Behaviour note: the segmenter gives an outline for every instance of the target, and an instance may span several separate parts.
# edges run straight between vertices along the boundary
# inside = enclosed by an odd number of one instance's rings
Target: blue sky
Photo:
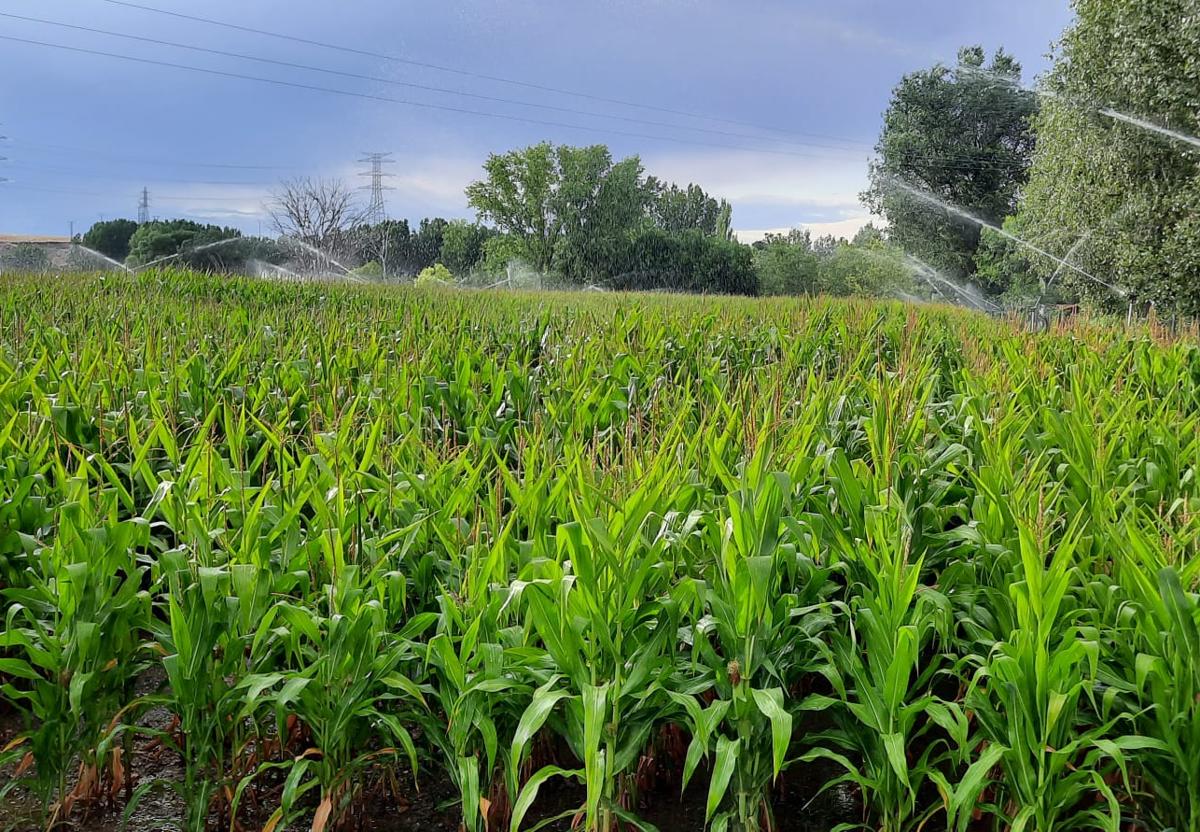
[[[1050,46],[1071,19],[1067,0],[725,0],[204,0],[130,0],[144,5],[445,67],[450,72],[241,32],[97,0],[0,0],[0,13],[38,18],[360,75],[379,80],[341,77],[0,17],[0,35],[351,92],[376,98],[330,94],[0,39],[0,156],[0,233],[66,234],[70,221],[81,231],[101,217],[136,216],[138,193],[149,187],[152,215],[231,224],[251,233],[270,227],[265,205],[281,177],[308,175],[365,184],[354,161],[364,150],[393,152],[388,209],[392,217],[470,217],[462,191],[487,155],[545,139],[572,144],[608,143],[616,157],[639,154],[649,174],[682,183],[693,181],[734,203],[734,225],[749,238],[764,230],[810,225],[819,231],[851,232],[867,215],[856,200],[891,89],[905,72],[952,60],[963,43],[1006,48],[1024,63],[1028,77],[1044,71]],[[378,100],[388,98],[564,125],[554,126]],[[540,105],[536,108],[402,86],[422,85]],[[477,77],[488,76],[594,96],[589,98]],[[597,98],[647,105],[633,108]]]

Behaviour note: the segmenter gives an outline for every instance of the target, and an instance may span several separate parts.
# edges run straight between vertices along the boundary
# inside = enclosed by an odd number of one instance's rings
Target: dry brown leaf
[[[311,832],[322,832],[327,824],[333,808],[331,797],[327,794],[319,805],[314,816]]]

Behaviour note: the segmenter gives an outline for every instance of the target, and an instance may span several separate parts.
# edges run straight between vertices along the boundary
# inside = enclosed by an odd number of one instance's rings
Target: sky
[[[546,140],[575,145],[605,143],[616,158],[639,155],[648,174],[682,184],[693,182],[734,204],[734,226],[744,241],[793,226],[849,236],[870,218],[857,199],[892,88],[905,73],[953,60],[960,45],[1003,47],[1022,61],[1029,79],[1046,70],[1052,45],[1071,19],[1068,0],[321,0],[0,0],[0,170],[0,234],[68,234],[102,219],[137,216],[139,194],[147,188],[152,218],[182,217],[270,233],[270,199],[283,179],[308,176],[367,186],[359,158],[366,152],[389,152],[386,208],[392,218],[472,217],[463,192],[488,155]],[[180,14],[288,36],[290,40],[184,18]],[[141,40],[19,19],[29,18],[148,39]]]

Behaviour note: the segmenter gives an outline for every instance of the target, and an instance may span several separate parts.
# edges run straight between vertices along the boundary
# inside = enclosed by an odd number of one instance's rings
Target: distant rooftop
[[[70,237],[64,236],[31,235],[6,234],[0,233],[0,244],[14,244],[23,243],[46,244],[68,244],[72,241]]]

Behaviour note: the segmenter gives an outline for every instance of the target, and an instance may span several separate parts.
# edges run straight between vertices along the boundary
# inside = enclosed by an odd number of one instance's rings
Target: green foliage
[[[628,247],[626,271],[611,278],[607,285],[621,290],[666,290],[705,293],[754,295],[758,293],[758,280],[754,270],[752,254],[750,247],[715,236],[708,236],[696,230],[671,234],[655,227],[645,227],[635,234]]]
[[[853,295],[884,297],[911,289],[912,279],[901,250],[889,244],[873,226],[867,226],[849,243],[831,238],[821,238],[814,243],[809,232],[794,229],[785,235],[771,234],[755,245],[754,262],[762,294],[774,295],[809,295],[824,294],[840,296]]]
[[[1130,300],[1188,314],[1200,313],[1200,162],[1190,146],[1102,113],[1107,108],[1190,135],[1200,134],[1200,120],[1195,107],[1195,90],[1200,80],[1195,59],[1200,43],[1197,27],[1179,24],[1194,11],[1187,0],[1151,3],[1134,0],[1075,0],[1076,21],[1062,38],[1055,67],[1045,82],[1052,93],[1036,121],[1038,148],[1020,210],[1020,223],[1033,240],[1057,256],[1070,256],[1082,269],[1131,292],[1126,299],[1076,273],[1063,273],[1062,280],[1075,292],[1103,308],[1123,308]],[[1041,257],[1032,263],[1041,277],[1049,277],[1057,265]]]
[[[913,280],[910,267],[905,263],[903,251],[897,247],[880,243],[855,244],[843,242],[837,244],[829,254],[820,261],[819,272],[819,287],[822,292],[838,296],[855,295],[874,297],[888,297],[900,292],[910,292],[913,288]]]
[[[654,223],[665,231],[676,233],[694,229],[709,235],[717,235],[720,218],[728,203],[709,196],[699,185],[690,184],[685,188],[650,177],[647,181],[647,187],[652,195],[648,205],[648,212]]]
[[[880,158],[870,166],[871,187],[861,196],[874,212],[887,217],[891,241],[935,267],[953,275],[970,275],[980,235],[980,228],[896,187],[897,181],[934,195],[997,225],[1015,210],[1018,195],[1026,179],[1035,139],[1030,119],[1037,113],[1037,95],[1021,88],[1021,66],[1001,49],[987,65],[981,47],[960,49],[958,66],[951,68],[940,65],[905,76],[894,91],[876,149]]]
[[[488,238],[483,245],[482,262],[482,267],[485,272],[492,275],[504,275],[509,265],[515,262],[520,262],[525,250],[524,245],[519,238],[514,235],[501,233]]]
[[[454,274],[463,277],[471,275],[484,261],[486,243],[498,234],[495,230],[478,224],[460,220],[450,221],[443,231],[439,260]]]
[[[197,248],[224,240],[241,237],[241,232],[236,229],[198,223],[188,220],[156,221],[140,225],[129,240],[129,265],[144,265],[153,261],[175,255],[185,255]],[[179,258],[197,267],[204,268],[219,260],[219,252],[198,252],[194,255]]]
[[[542,273],[561,272],[576,282],[590,280],[642,219],[649,192],[643,179],[640,162],[635,156],[615,164],[606,146],[574,147],[544,143],[487,158],[484,167],[486,178],[467,186],[468,201],[482,219],[493,221],[502,232],[521,242],[521,259]]]
[[[419,286],[442,285],[454,282],[454,276],[442,263],[437,263],[432,266],[426,268],[422,270],[415,280],[415,284]]]
[[[538,270],[549,271],[554,267],[557,244],[562,231],[560,188],[563,181],[558,151],[551,143],[545,142],[520,150],[514,150],[502,155],[492,154],[484,164],[485,178],[469,185],[466,191],[469,204],[483,220],[490,220],[503,232],[519,241],[523,258]]]
[[[813,250],[810,232],[794,229],[784,235],[768,234],[763,241],[755,246],[754,262],[759,281],[761,293],[765,295],[811,295],[820,292],[819,275],[820,259]]]
[[[81,241],[83,245],[120,262],[124,262],[130,254],[131,239],[138,228],[138,223],[127,219],[117,219],[95,223],[83,236]]]

